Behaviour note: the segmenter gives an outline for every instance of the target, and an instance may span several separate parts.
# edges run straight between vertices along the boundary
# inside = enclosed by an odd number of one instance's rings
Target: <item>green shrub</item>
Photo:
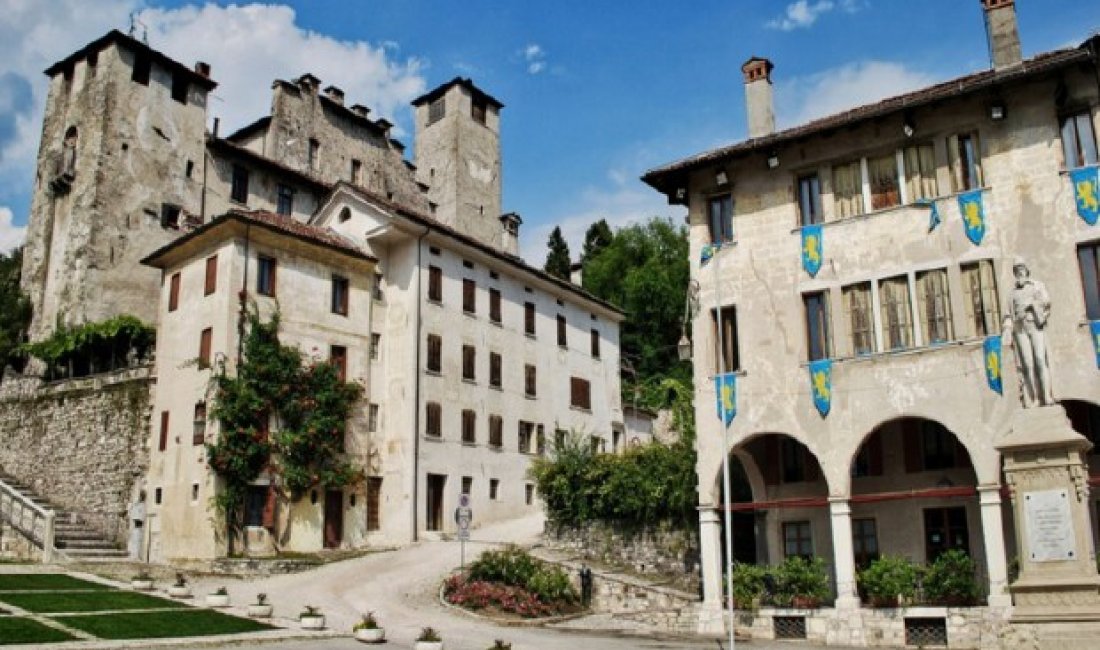
[[[758,604],[763,602],[765,597],[767,576],[769,567],[738,562],[734,562],[731,573],[733,600],[738,608],[745,609],[753,607],[754,602]]]
[[[899,595],[908,600],[914,599],[923,569],[902,556],[883,556],[873,561],[867,569],[859,572],[858,581],[860,590],[874,606],[895,606]]]
[[[498,551],[485,551],[470,565],[468,580],[473,583],[478,581],[502,584],[521,588],[536,596],[542,603],[573,602],[577,599],[577,594],[566,572],[560,568],[542,562],[519,547],[510,546]]]
[[[146,357],[155,344],[156,330],[135,317],[123,314],[103,321],[73,326],[59,325],[49,337],[37,342],[23,345],[22,351],[45,362],[51,377],[64,376],[82,376],[126,366],[128,356],[132,350],[138,358]]]
[[[829,576],[824,561],[818,557],[808,559],[798,556],[787,557],[782,564],[771,568],[775,586],[772,600],[776,605],[789,606],[798,598],[818,603],[827,600],[831,594]]]
[[[944,605],[970,605],[976,603],[979,597],[979,588],[975,578],[976,568],[972,559],[963,550],[953,549],[941,554],[925,571],[923,580],[924,594],[929,603]]]
[[[543,602],[549,603],[556,602],[573,602],[576,598],[576,593],[568,576],[561,568],[543,565],[530,578],[525,586],[527,590],[534,594]]]

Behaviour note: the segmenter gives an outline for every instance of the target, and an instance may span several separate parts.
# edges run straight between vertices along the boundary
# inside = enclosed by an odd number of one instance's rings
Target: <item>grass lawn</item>
[[[140,593],[127,591],[101,591],[103,592],[85,593],[0,593],[0,603],[6,603],[31,612],[40,613],[61,613],[163,608],[181,608],[186,606],[181,603]]]
[[[17,617],[5,616],[0,618],[0,645],[35,643],[51,643],[71,640],[75,638],[67,633],[43,625],[33,620]]]
[[[253,632],[274,629],[269,625],[208,610],[189,608],[185,611],[171,612],[130,613],[99,615],[56,617],[57,621],[69,627],[87,632],[102,639],[122,639],[184,637]]]
[[[80,589],[111,590],[110,586],[78,579],[64,574],[52,574],[26,573],[24,574],[0,574],[0,591],[17,590],[47,590]]]

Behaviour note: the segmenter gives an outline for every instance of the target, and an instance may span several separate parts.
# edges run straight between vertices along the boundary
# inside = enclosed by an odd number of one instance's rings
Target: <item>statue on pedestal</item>
[[[1011,333],[1020,379],[1021,400],[1024,408],[1030,408],[1038,405],[1047,406],[1055,404],[1052,392],[1049,361],[1045,336],[1045,328],[1048,321],[1051,307],[1049,295],[1044,285],[1031,277],[1029,268],[1023,259],[1016,258],[1013,265],[1015,284],[1011,296],[1009,313],[1004,320],[1005,335]]]

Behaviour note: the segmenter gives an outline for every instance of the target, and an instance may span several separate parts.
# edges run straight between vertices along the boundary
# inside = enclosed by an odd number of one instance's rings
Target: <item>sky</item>
[[[128,31],[133,14],[139,37],[145,33],[151,46],[189,65],[199,59],[209,62],[219,86],[208,106],[208,118],[220,117],[224,134],[269,112],[271,80],[295,78],[307,71],[345,90],[348,103],[362,103],[396,124],[395,133],[413,152],[411,98],[461,75],[502,101],[503,209],[522,215],[521,252],[530,263],[542,265],[549,231],[560,225],[576,259],[587,226],[603,217],[615,228],[658,216],[682,219],[684,212],[637,179],[648,169],[747,138],[741,64],[752,55],[771,58],[779,129],[990,66],[980,0],[463,0],[311,0],[242,4],[147,0],[0,0],[0,253],[23,242],[47,84],[43,69],[113,28]],[[1017,0],[1023,56],[1076,45],[1100,28],[1100,4],[1093,0]]]

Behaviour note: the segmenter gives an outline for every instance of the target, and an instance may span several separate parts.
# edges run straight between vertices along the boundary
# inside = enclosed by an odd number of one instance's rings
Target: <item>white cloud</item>
[[[776,87],[777,120],[783,128],[795,125],[932,84],[936,80],[929,73],[907,67],[901,63],[871,60],[847,64],[802,77],[778,81]]]
[[[540,45],[531,43],[521,50],[521,54],[527,66],[527,70],[529,74],[534,75],[538,74],[546,69],[546,53]]]
[[[830,0],[819,0],[811,4],[808,0],[798,0],[786,7],[783,15],[767,22],[767,27],[784,31],[789,31],[800,28],[809,28],[823,14],[835,9],[835,4]]]
[[[26,227],[16,226],[13,223],[13,213],[8,207],[0,206],[0,254],[6,254],[23,243],[26,235]]]

